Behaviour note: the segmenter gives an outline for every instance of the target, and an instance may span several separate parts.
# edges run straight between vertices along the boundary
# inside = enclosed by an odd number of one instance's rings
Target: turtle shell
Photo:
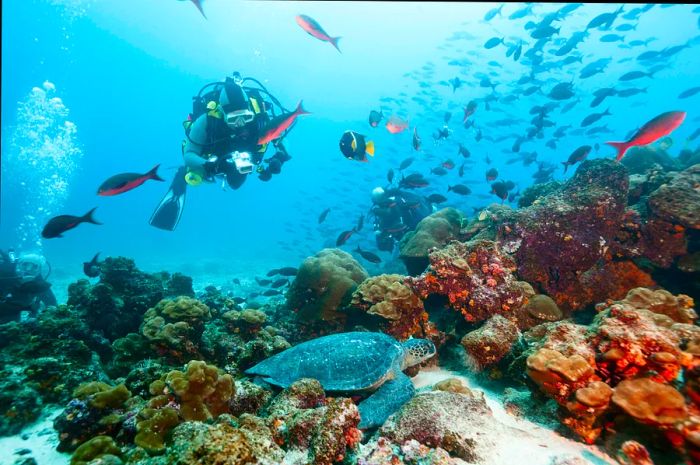
[[[400,369],[404,353],[401,343],[384,333],[370,332],[347,332],[322,337],[299,344],[269,358],[247,370],[246,373],[261,376],[269,383],[283,387],[287,387],[300,378],[313,378],[318,380],[326,391],[352,391],[372,389],[382,384],[395,369]]]

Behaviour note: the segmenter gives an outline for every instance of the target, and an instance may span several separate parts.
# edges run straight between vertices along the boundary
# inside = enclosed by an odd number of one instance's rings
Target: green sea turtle
[[[266,382],[285,388],[301,378],[313,378],[318,380],[326,391],[349,393],[372,393],[358,405],[361,417],[360,428],[370,428],[382,425],[388,417],[412,397],[415,391],[410,379],[401,371],[428,359],[437,352],[431,341],[424,339],[410,339],[402,343],[383,333],[373,332],[347,332],[322,337],[299,344],[273,356],[245,371],[249,374],[261,376]]]

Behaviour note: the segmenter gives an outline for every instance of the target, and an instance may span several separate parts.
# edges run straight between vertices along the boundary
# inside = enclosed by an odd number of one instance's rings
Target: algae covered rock
[[[700,182],[700,164],[690,167],[678,174],[667,184],[661,186],[649,196],[648,201],[649,209],[654,216],[689,229],[700,229],[700,190],[698,186]]]
[[[191,297],[179,297],[175,299],[164,299],[145,313],[141,329],[141,333],[162,355],[166,355],[175,360],[181,362],[200,357],[199,343],[204,329],[204,324],[211,316],[209,309],[206,305]]]
[[[514,323],[502,316],[498,315],[494,315],[479,329],[469,332],[462,338],[461,343],[467,354],[467,365],[472,368],[478,371],[495,364],[502,360],[508,354],[520,335],[518,328]]]
[[[345,315],[338,310],[343,306],[348,303],[352,293],[362,281],[368,278],[367,271],[349,254],[339,249],[324,249],[315,255],[306,259],[299,268],[298,272],[287,293],[287,306],[296,313],[299,320],[308,322],[319,321],[331,322],[345,319]]]
[[[420,274],[428,265],[428,255],[431,248],[442,246],[457,238],[464,218],[461,212],[453,208],[445,208],[428,216],[419,222],[414,231],[406,233],[399,243],[400,257],[404,263],[410,275]]]
[[[365,319],[360,319],[361,324],[368,320],[375,323],[378,329],[400,340],[404,340],[410,336],[418,333],[421,329],[421,324],[427,321],[427,316],[422,301],[405,282],[405,276],[394,274],[385,274],[369,278],[362,282],[352,295],[349,311],[357,310]],[[374,326],[369,324],[364,326]]]

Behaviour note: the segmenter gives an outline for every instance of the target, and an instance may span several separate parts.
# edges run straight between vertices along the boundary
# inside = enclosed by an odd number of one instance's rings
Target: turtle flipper
[[[359,428],[364,429],[378,427],[382,425],[387,419],[392,414],[400,408],[405,403],[413,397],[415,389],[409,377],[401,372],[399,372],[395,379],[386,382],[376,391],[366,399],[359,403],[358,407],[361,418]]]

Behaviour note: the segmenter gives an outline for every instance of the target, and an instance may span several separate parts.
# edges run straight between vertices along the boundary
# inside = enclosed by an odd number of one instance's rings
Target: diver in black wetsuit
[[[13,250],[6,251],[0,251],[0,324],[18,320],[22,311],[28,311],[34,317],[42,306],[53,306],[57,304],[56,299],[47,280],[51,269],[43,256],[36,254],[23,254],[18,257]]]
[[[260,179],[268,182],[274,174],[279,174],[283,164],[291,158],[281,142],[286,132],[279,138],[269,143],[257,144],[266,123],[276,116],[276,112],[287,112],[275,97],[271,95],[263,85],[253,78],[242,78],[237,72],[223,81],[206,84],[193,99],[193,110],[183,124],[186,136],[182,143],[184,166],[178,170],[169,190],[152,215],[150,224],[161,229],[174,231],[182,214],[187,186],[197,186],[204,182],[213,182],[219,177],[223,185],[237,190],[254,170]],[[267,159],[263,158],[270,143],[275,147],[276,153]]]
[[[378,187],[372,191],[373,205],[371,211],[375,217],[374,226],[376,243],[379,250],[392,252],[395,244],[403,237],[405,233],[414,229],[421,220],[432,213],[433,208],[430,202],[424,197],[394,188],[385,189]]]

